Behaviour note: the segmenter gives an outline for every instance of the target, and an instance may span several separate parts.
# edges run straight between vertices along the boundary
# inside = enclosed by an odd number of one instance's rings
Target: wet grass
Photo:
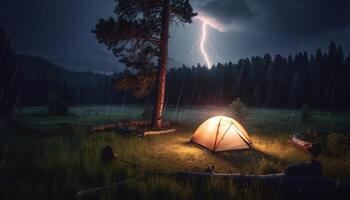
[[[77,191],[110,184],[140,175],[137,170],[116,161],[106,166],[100,163],[99,156],[101,149],[106,145],[111,145],[120,159],[131,161],[144,167],[142,172],[167,172],[190,171],[204,171],[208,165],[215,165],[216,171],[221,172],[261,173],[270,172],[265,170],[272,165],[269,160],[261,159],[253,152],[242,152],[235,154],[225,154],[217,156],[186,142],[189,134],[183,133],[178,136],[147,138],[126,138],[113,132],[92,136],[83,136],[79,135],[62,137],[57,136],[42,138],[37,138],[18,136],[7,138],[5,145],[1,145],[2,149],[7,148],[6,159],[4,166],[1,170],[0,192],[5,199],[70,199],[74,197]],[[116,190],[114,194],[105,194],[114,197],[134,199],[182,199],[199,198],[210,199],[215,196],[229,199],[237,188],[219,182],[208,182],[200,187],[190,182],[179,182],[170,178],[153,176],[153,178],[134,181],[122,186]],[[260,167],[253,167],[257,159]]]
[[[141,138],[125,136],[115,131],[102,132],[97,134],[90,134],[85,126],[65,127],[64,123],[96,124],[107,123],[123,118],[137,118],[143,109],[135,107],[127,108],[86,107],[72,109],[73,114],[66,117],[48,117],[44,115],[34,114],[41,108],[30,108],[26,110],[19,116],[20,122],[9,128],[1,128],[0,153],[0,192],[2,199],[72,199],[77,191],[110,184],[122,180],[138,177],[145,172],[153,172],[205,171],[208,165],[215,165],[215,172],[250,174],[262,174],[282,172],[286,165],[290,163],[305,161],[309,159],[307,155],[287,143],[291,133],[297,126],[297,113],[292,111],[263,109],[251,111],[244,123],[248,130],[254,143],[256,151],[249,151],[227,152],[214,154],[188,142],[194,129],[203,119],[215,113],[217,109],[207,110],[200,113],[200,109],[174,110],[167,111],[166,115],[168,119],[175,120],[184,124],[176,134]],[[231,182],[213,180],[203,183],[196,183],[189,181],[179,181],[165,177],[152,176],[148,178],[136,179],[121,186],[101,197],[103,199],[281,199],[275,193],[262,186],[238,186]],[[320,158],[325,176],[344,179],[350,179],[350,152],[336,156],[326,151]],[[100,153],[105,145],[111,145],[118,157],[137,164],[143,166],[143,170],[136,169],[116,161],[107,166],[100,163]],[[341,132],[345,132],[348,125],[343,122],[350,117],[344,114],[335,115],[330,118],[328,114],[318,113],[318,118],[329,124],[318,124],[321,128],[330,130],[334,126]],[[222,109],[220,115],[226,110]]]

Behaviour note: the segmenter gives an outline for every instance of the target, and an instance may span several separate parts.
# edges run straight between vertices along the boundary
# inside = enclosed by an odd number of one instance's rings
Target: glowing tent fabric
[[[252,144],[247,133],[243,127],[235,120],[231,118],[223,116],[217,116],[207,120],[200,125],[192,136],[191,141],[192,141],[211,150],[215,152],[242,149],[246,149],[251,148]]]

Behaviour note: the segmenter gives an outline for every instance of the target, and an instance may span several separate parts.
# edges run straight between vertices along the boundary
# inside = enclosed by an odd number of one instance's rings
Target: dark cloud
[[[262,1],[254,0],[256,1],[251,1],[253,6],[256,5],[259,20],[255,23],[252,23],[257,29],[261,29],[265,31],[270,31],[287,34],[308,35],[315,35],[344,28],[350,25],[350,1],[344,0],[274,0]]]
[[[105,47],[98,43],[92,31],[99,18],[105,18],[113,15],[114,0],[104,0],[103,3],[99,0],[76,0],[72,1],[62,0],[8,0],[6,1],[0,1],[0,27],[4,27],[6,31],[10,33],[13,47],[18,54],[28,54],[46,58],[58,65],[64,67],[81,71],[89,70],[100,71],[106,70],[111,71],[124,69],[117,64],[117,60]]]
[[[203,5],[199,6],[198,8],[199,12],[203,12],[208,15],[213,17],[224,23],[231,23],[234,21],[236,21],[248,19],[254,16],[254,14],[250,8],[247,4],[245,0],[215,0]]]
[[[306,50],[311,52],[318,48],[326,48],[331,40],[343,44],[344,50],[348,50],[350,46],[350,0],[190,0],[196,11],[205,13],[233,28],[231,32],[222,33],[212,29],[208,32],[208,43],[207,48],[212,58],[213,63],[219,62],[236,61],[240,58],[267,53],[287,54]],[[0,27],[4,27],[10,34],[14,49],[17,53],[41,56],[61,66],[79,71],[86,70],[110,72],[116,70],[124,70],[122,66],[109,50],[99,43],[91,32],[99,18],[105,18],[113,15],[115,0],[0,0]],[[201,23],[195,19],[193,24],[181,28],[173,26],[170,32],[171,34],[169,50],[170,56],[173,60],[170,65],[175,66],[184,63],[188,65],[196,64],[197,62],[204,63],[203,57],[198,49],[198,39],[200,35]]]
[[[236,23],[240,24],[244,23],[246,28],[250,30],[257,31],[271,32],[290,35],[290,34],[310,36],[330,31],[338,30],[346,27],[350,25],[350,1],[346,0],[262,0],[214,0],[202,6],[199,6],[199,10],[202,11],[226,24]]]

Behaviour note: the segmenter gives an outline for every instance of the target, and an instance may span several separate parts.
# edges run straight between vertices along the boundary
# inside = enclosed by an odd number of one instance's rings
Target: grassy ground
[[[168,109],[165,114],[167,119],[181,124],[176,134],[170,135],[154,136],[142,138],[125,136],[115,131],[111,131],[94,134],[89,133],[84,125],[111,123],[117,120],[126,118],[138,119],[142,112],[142,107],[77,107],[72,109],[72,114],[66,117],[48,117],[42,114],[41,108],[29,108],[23,109],[15,126],[8,128],[1,128],[0,153],[0,193],[3,199],[71,199],[77,191],[110,184],[116,181],[138,176],[144,172],[127,166],[120,162],[115,162],[107,166],[102,165],[99,160],[101,149],[106,145],[111,145],[120,158],[142,165],[145,171],[153,172],[204,171],[208,165],[215,165],[215,171],[220,172],[250,174],[261,174],[281,172],[287,164],[309,160],[308,156],[299,150],[291,146],[287,142],[292,132],[298,128],[299,111],[285,110],[256,109],[250,110],[244,124],[250,134],[257,151],[226,152],[217,154],[213,154],[188,142],[194,129],[205,119],[218,114],[229,115],[229,111],[224,108],[216,108]],[[155,176],[150,178],[129,182],[121,186],[115,191],[108,194],[102,198],[139,199],[188,199],[192,198],[211,199],[215,198],[226,199],[270,199],[279,198],[272,192],[263,187],[239,187],[230,182],[209,181],[204,185],[191,182],[179,182],[173,179]],[[350,179],[350,152],[346,151],[339,155],[329,152],[325,143],[325,150],[320,159],[326,176],[343,179]],[[346,134],[349,129],[350,115],[345,113],[333,113],[315,112],[314,116],[315,120],[310,126],[327,131]],[[71,127],[71,123],[82,125]]]

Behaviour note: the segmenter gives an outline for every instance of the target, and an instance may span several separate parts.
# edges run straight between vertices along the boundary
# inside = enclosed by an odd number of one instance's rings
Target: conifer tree
[[[150,92],[154,81],[156,94],[154,109],[152,117],[152,126],[160,128],[162,124],[162,116],[164,103],[166,76],[168,57],[168,49],[169,27],[171,23],[192,23],[192,17],[196,16],[188,0],[116,0],[117,4],[115,10],[116,18],[102,19],[98,22],[94,31],[97,39],[111,50],[115,56],[119,58],[119,62],[123,63],[132,73],[126,73],[116,82],[119,89],[132,91],[135,96],[140,97],[144,96]]]

